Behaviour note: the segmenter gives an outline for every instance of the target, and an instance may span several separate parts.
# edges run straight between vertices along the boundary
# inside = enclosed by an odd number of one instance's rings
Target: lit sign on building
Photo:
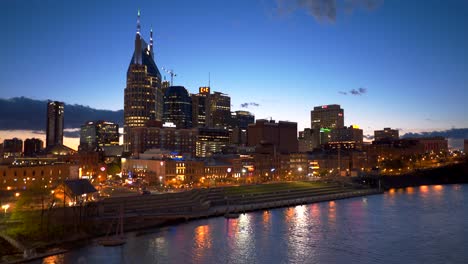
[[[210,92],[210,87],[200,87],[199,89],[199,93],[204,94],[209,94]]]
[[[177,126],[172,122],[166,122],[161,126],[170,128],[174,128]]]

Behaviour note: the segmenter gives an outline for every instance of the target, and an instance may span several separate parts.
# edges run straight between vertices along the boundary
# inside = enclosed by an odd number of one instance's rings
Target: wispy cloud
[[[261,106],[257,103],[253,102],[246,102],[248,103],[243,103],[239,106],[242,108],[248,108],[250,106],[256,107]]]
[[[346,12],[350,14],[353,10],[358,9],[373,10],[382,4],[384,0],[276,0],[276,12],[282,15],[291,13],[297,10],[303,10],[320,22],[324,21],[329,22],[335,22],[340,9],[342,9]]]
[[[340,91],[337,93],[344,95],[349,95],[347,94],[358,96],[362,95],[366,93],[367,93],[367,88],[362,88],[361,86],[361,88],[349,90],[350,91]]]

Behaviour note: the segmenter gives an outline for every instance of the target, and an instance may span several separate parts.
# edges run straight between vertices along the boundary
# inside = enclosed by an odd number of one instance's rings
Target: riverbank
[[[468,184],[468,161],[442,167],[427,169],[420,169],[409,173],[397,175],[377,175],[365,177],[359,177],[355,179],[356,183],[369,185],[371,187],[376,188],[380,187],[386,190],[393,188],[399,188],[414,187],[424,185],[434,185],[457,184]]]
[[[382,193],[381,191],[374,189],[359,189],[352,187],[346,187],[335,184],[323,183],[294,182],[290,183],[280,183],[260,185],[242,186],[226,188],[201,189],[179,194],[163,195],[155,195],[110,199],[101,204],[96,204],[93,211],[84,211],[83,216],[95,212],[86,221],[94,226],[87,232],[80,232],[80,235],[71,235],[64,239],[51,242],[37,241],[33,244],[40,245],[37,251],[38,255],[25,259],[19,259],[15,260],[9,259],[7,263],[17,263],[46,257],[50,255],[61,254],[50,250],[67,250],[83,246],[92,243],[94,239],[104,235],[109,226],[110,221],[118,216],[113,207],[117,204],[125,204],[125,232],[143,230],[177,224],[183,222],[201,218],[223,216],[226,212],[241,213],[310,203],[321,202]],[[62,212],[55,214],[61,216]]]

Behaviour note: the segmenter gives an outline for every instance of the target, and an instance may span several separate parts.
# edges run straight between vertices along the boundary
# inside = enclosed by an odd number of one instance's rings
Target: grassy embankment
[[[248,194],[259,195],[273,193],[291,190],[297,191],[304,190],[316,189],[326,187],[330,184],[319,182],[286,182],[284,183],[276,183],[266,184],[248,185],[242,186],[226,187],[225,191],[228,196],[243,195],[250,195]]]

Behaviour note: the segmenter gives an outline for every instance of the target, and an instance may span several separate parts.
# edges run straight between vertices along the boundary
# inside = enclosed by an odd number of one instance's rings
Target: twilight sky
[[[174,84],[185,86],[190,92],[196,92],[199,86],[207,85],[210,71],[212,90],[229,94],[232,99],[232,110],[240,110],[242,103],[254,102],[260,105],[246,108],[260,118],[272,117],[277,120],[288,120],[298,122],[299,128],[310,127],[310,110],[315,106],[326,104],[341,104],[345,111],[345,125],[359,124],[366,134],[373,134],[373,130],[388,127],[401,128],[402,132],[446,129],[468,127],[468,31],[468,0],[391,1],[353,0],[315,0],[159,1],[152,0],[142,1],[89,0],[73,1],[51,0],[0,0],[0,57],[3,62],[0,66],[0,98],[23,96],[38,99],[50,99],[86,105],[96,108],[113,110],[122,109],[127,67],[133,52],[137,8],[141,9],[142,36],[148,41],[151,24],[155,35],[155,55],[157,66],[172,69],[178,74]]]

